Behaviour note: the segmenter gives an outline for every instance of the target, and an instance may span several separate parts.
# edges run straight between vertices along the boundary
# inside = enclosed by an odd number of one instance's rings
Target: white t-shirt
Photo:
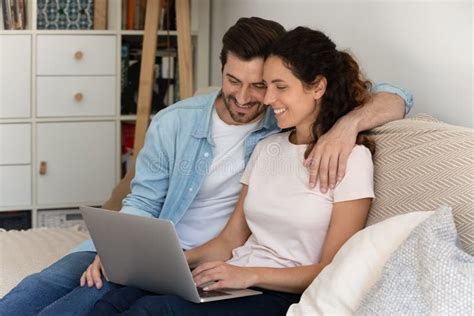
[[[259,122],[241,125],[229,125],[222,121],[214,108],[212,116],[211,128],[212,138],[215,144],[213,148],[213,161],[196,197],[183,217],[176,225],[177,234],[183,249],[190,249],[198,246],[217,236],[224,227],[233,211],[238,199],[241,189],[240,179],[245,167],[245,157],[244,144],[246,137],[257,128]]]
[[[290,131],[268,137],[257,145],[247,166],[241,181],[249,186],[244,206],[245,217],[252,234],[243,246],[233,250],[233,256],[228,263],[240,266],[276,267],[280,268],[314,264],[320,261],[322,247],[327,233],[333,207],[333,203],[364,198],[373,198],[373,165],[370,151],[364,146],[355,146],[348,159],[346,175],[336,188],[324,194],[319,191],[319,184],[313,189],[308,188],[309,170],[303,165],[304,155],[307,145],[294,145],[289,140]]]

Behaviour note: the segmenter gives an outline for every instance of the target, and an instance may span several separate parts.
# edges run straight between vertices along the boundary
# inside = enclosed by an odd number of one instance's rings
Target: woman
[[[188,263],[194,267],[193,274],[197,286],[209,284],[204,290],[215,290],[223,288],[258,288],[264,294],[254,296],[201,304],[194,304],[172,295],[157,295],[133,288],[124,288],[112,291],[97,303],[92,313],[158,314],[163,315],[211,314],[284,315],[291,304],[298,302],[301,294],[326,265],[330,262],[343,243],[364,226],[373,194],[373,168],[370,151],[366,147],[359,145],[354,148],[349,158],[346,176],[334,189],[326,193],[321,193],[318,186],[311,190],[307,185],[308,170],[304,168],[302,163],[319,137],[329,130],[338,118],[367,101],[369,82],[361,79],[357,63],[347,53],[337,51],[334,43],[323,33],[306,28],[298,27],[284,35],[275,45],[264,66],[264,78],[267,88],[264,102],[272,107],[280,128],[294,128],[290,131],[269,137],[258,144],[241,180],[243,186],[239,201],[231,218],[219,236],[205,244],[186,252]]]

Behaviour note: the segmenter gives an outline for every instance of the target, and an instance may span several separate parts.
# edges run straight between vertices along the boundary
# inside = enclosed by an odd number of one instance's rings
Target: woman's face
[[[263,78],[267,88],[264,100],[264,103],[271,106],[274,112],[280,128],[297,127],[295,128],[309,131],[316,118],[318,106],[316,101],[314,89],[305,89],[302,82],[297,78],[293,74],[283,63],[280,57],[271,56],[264,62],[264,73]]]

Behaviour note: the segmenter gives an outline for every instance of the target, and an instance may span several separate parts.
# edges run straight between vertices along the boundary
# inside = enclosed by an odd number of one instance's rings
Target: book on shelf
[[[3,15],[4,17],[3,10],[3,5],[2,0],[0,0],[0,30],[4,30],[5,29],[4,24],[4,20]]]
[[[94,3],[94,17],[93,28],[96,30],[106,30],[107,28],[107,4],[108,0],[95,0]]]
[[[173,85],[174,91],[174,98],[175,102],[181,100],[181,98],[179,90],[179,83],[180,85],[179,76],[179,64],[176,58],[175,66],[174,70],[175,74],[174,87]]]
[[[128,0],[122,0],[121,5],[121,29],[123,30],[127,30],[127,18],[128,14],[127,10],[128,4]]]
[[[144,30],[145,15],[146,3],[147,0],[122,0],[122,21],[125,21],[125,24],[122,24],[122,29],[131,30]]]
[[[162,7],[162,13],[160,17],[160,22],[159,29],[162,30],[176,30],[176,15],[175,4],[175,0],[164,0],[164,3]]]
[[[145,17],[146,1],[147,0],[135,0],[135,7],[134,12],[135,12],[133,24],[133,29],[138,30],[144,30]]]
[[[120,27],[124,30],[144,30],[146,6],[146,0],[122,0],[121,7],[122,11],[121,20],[122,22]],[[160,14],[159,27],[160,30],[176,30],[175,4],[175,0],[160,0],[163,2],[162,7]]]
[[[26,29],[27,25],[26,12],[26,0],[0,0],[1,11],[2,29],[9,30],[22,30]]]
[[[127,15],[127,28],[128,30],[132,30],[134,25],[133,19],[134,21],[135,15],[134,13],[135,9],[134,0],[124,0],[127,1],[127,5],[126,9]]]

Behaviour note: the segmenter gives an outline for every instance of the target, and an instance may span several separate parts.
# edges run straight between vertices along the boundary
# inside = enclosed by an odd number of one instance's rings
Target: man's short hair
[[[278,37],[282,35],[286,32],[283,26],[277,22],[256,17],[251,17],[247,18],[241,18],[223,35],[223,46],[220,55],[222,70],[227,61],[228,52],[231,52],[242,60],[248,61],[254,58],[259,57],[265,58],[269,53],[271,47]]]

